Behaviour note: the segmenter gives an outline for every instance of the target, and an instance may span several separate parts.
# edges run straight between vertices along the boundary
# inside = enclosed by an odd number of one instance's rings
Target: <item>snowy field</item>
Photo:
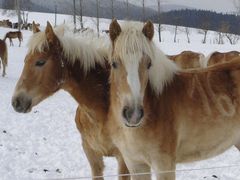
[[[91,176],[90,167],[81,145],[80,135],[77,130],[74,119],[77,104],[69,94],[63,91],[58,92],[52,97],[39,104],[38,106],[34,107],[31,113],[25,114],[16,113],[11,106],[11,98],[16,83],[22,70],[27,49],[26,44],[32,32],[28,31],[23,31],[23,35],[24,39],[22,47],[17,47],[18,41],[14,40],[15,47],[10,47],[8,41],[9,57],[9,64],[7,70],[7,74],[6,78],[0,77],[0,180],[22,180],[40,179],[44,180],[51,179],[79,179],[83,177]],[[219,169],[210,169],[213,167],[218,167],[234,165],[240,165],[240,152],[234,147],[233,147],[220,156],[204,161],[188,164],[178,164],[177,170],[196,169],[191,171],[179,171],[177,174],[177,180],[212,180],[216,179],[225,180],[235,180],[240,179],[240,167],[225,168]],[[211,31],[206,45],[201,44],[202,35],[196,30],[192,29],[190,34],[191,44],[187,44],[185,33],[178,34],[178,43],[173,43],[173,27],[165,26],[162,36],[164,42],[160,43],[157,42],[158,36],[156,31],[155,41],[166,54],[176,54],[184,50],[191,50],[201,52],[206,55],[211,52],[217,50],[221,51],[240,50],[240,42],[236,45],[230,45],[228,42],[223,45],[217,45],[212,43],[216,34]],[[30,13],[29,18],[30,21],[34,20],[40,23],[43,30],[47,20],[54,24],[54,14]],[[104,175],[113,175],[117,173],[117,164],[114,158],[106,158],[105,161],[106,166]],[[64,15],[58,16],[58,24],[64,22],[71,22],[71,17]],[[84,18],[85,25],[94,28],[95,24],[94,20],[90,18]],[[106,20],[101,20],[101,29],[107,29],[110,21]],[[12,29],[0,28],[0,38],[4,37],[5,33]],[[1,19],[7,18],[16,21],[16,17],[10,17],[2,16]],[[113,177],[105,179],[118,179]],[[195,170],[204,168],[206,170]]]

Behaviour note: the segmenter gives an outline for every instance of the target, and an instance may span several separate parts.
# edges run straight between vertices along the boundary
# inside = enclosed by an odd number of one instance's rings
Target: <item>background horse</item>
[[[35,33],[31,38],[29,44],[29,49],[25,59],[25,64],[20,78],[16,86],[12,101],[12,105],[17,112],[25,113],[31,111],[32,107],[35,106],[45,99],[52,95],[59,90],[62,89],[70,93],[72,96],[80,105],[77,110],[75,119],[77,127],[81,135],[83,148],[89,161],[92,171],[92,176],[102,176],[104,168],[103,156],[115,156],[118,162],[120,174],[129,173],[120,153],[111,140],[109,133],[105,127],[107,120],[107,114],[109,103],[109,85],[108,81],[109,75],[109,71],[105,64],[105,59],[107,56],[107,48],[103,45],[105,41],[98,39],[93,39],[90,37],[79,37],[71,33],[65,33],[62,27],[54,31],[48,22],[45,32],[41,32],[37,27],[32,27]],[[121,177],[118,179],[128,179],[128,177]],[[104,178],[96,178],[100,180]]]
[[[199,53],[191,51],[184,51],[177,55],[167,56],[170,59],[174,61],[177,65],[183,69],[196,68],[202,67],[202,64],[205,59],[205,56],[201,53]]]
[[[8,53],[7,46],[5,42],[6,41],[4,41],[0,39],[0,59],[1,57],[0,67],[1,69],[1,63],[2,61],[3,71],[2,76],[4,77],[6,74],[6,67],[8,63]]]
[[[144,26],[140,23],[128,22],[121,27],[115,19],[110,26],[110,37],[112,44],[110,51],[110,62],[112,66],[110,78],[110,100],[109,121],[108,128],[110,129],[113,140],[121,152],[128,167],[131,173],[137,173],[150,172],[150,166],[157,174],[157,180],[175,180],[176,163],[190,162],[205,159],[214,156],[223,152],[239,141],[240,137],[240,123],[239,119],[240,111],[240,85],[239,81],[240,73],[240,58],[238,57],[234,60],[224,64],[220,64],[213,67],[203,68],[193,71],[180,71],[173,62],[164,55],[153,42],[154,28],[153,24],[149,20]],[[131,177],[134,179],[151,179],[150,175]],[[158,174],[163,171],[167,171],[170,173]]]
[[[5,42],[7,38],[9,38],[10,44],[10,46],[14,46],[12,39],[18,38],[19,42],[19,48],[21,45],[21,41],[23,41],[23,39],[22,32],[20,31],[11,31],[7,33],[6,34],[4,38],[4,40]]]
[[[206,59],[207,59],[206,63],[207,61],[207,66],[213,65],[218,63],[227,62],[225,61],[230,61],[235,58],[240,56],[240,52],[236,51],[232,51],[228,52],[224,52],[226,53],[219,52],[215,52],[211,53]]]

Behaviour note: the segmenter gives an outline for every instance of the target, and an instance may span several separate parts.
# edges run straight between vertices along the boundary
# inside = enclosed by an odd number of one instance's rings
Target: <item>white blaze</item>
[[[139,65],[138,63],[130,62],[127,66],[126,68],[127,72],[127,81],[135,100],[139,99],[140,95],[140,88],[141,90],[139,75],[138,71]]]

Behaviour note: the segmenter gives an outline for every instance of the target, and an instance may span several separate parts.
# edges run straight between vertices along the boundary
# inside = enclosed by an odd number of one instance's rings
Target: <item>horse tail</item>
[[[6,67],[8,64],[8,50],[6,42],[4,40],[4,48],[3,57],[2,61],[3,59],[3,63]]]

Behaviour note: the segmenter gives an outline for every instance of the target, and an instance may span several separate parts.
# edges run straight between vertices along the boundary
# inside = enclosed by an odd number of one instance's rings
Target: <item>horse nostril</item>
[[[143,118],[144,114],[144,110],[143,107],[140,107],[139,110],[139,119]]]
[[[127,120],[131,119],[132,115],[133,115],[133,111],[130,107],[126,106],[123,108],[123,112],[121,113],[123,113],[123,117]]]
[[[127,119],[127,112],[129,107],[125,106],[123,109],[122,114],[125,119]]]
[[[20,101],[19,98],[15,98],[12,102],[12,106],[16,109],[18,109],[20,105]]]

